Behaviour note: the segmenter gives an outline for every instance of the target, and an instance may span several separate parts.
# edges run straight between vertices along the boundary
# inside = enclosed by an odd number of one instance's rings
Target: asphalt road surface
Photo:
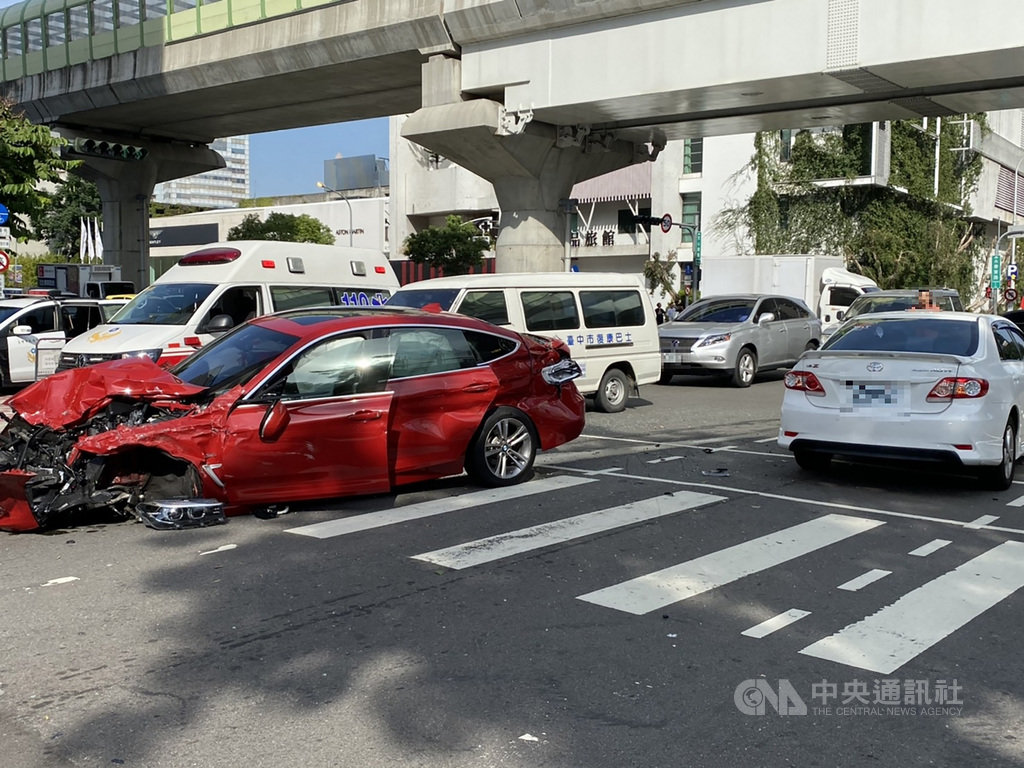
[[[305,505],[273,520],[240,517],[208,529],[160,532],[130,522],[0,537],[0,767],[11,768],[124,765],[151,768],[213,767],[656,768],[743,766],[1024,766],[1019,658],[1024,586],[1024,483],[1003,492],[982,491],[970,477],[837,463],[830,475],[805,474],[776,444],[782,375],[768,373],[747,391],[680,376],[669,386],[648,386],[623,414],[589,413],[584,437],[542,456],[531,482],[500,491],[472,487],[464,477],[423,484],[397,494]]]

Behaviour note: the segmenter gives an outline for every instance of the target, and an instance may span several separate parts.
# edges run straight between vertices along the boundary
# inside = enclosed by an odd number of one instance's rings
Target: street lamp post
[[[1018,183],[1019,173],[1022,163],[1024,163],[1024,157],[1022,157],[1015,166],[1014,175],[1012,213],[1012,219],[1011,226],[1017,226],[1017,215],[1018,207],[1017,203],[1018,197]],[[1014,239],[1011,245],[1011,263],[1016,264],[1016,239]]]
[[[353,212],[350,200],[347,197],[337,190],[329,187],[321,181],[319,181],[315,184],[320,188],[338,195],[346,204],[348,209],[349,219],[348,233],[349,237],[349,247],[353,246]]]

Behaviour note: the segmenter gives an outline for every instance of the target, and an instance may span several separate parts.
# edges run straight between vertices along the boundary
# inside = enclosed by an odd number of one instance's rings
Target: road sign
[[[666,213],[661,217],[660,226],[663,233],[667,233],[671,230],[672,224],[672,219],[670,214]]]
[[[1018,296],[1017,290],[1012,288],[1006,288],[1003,293],[1004,300],[1008,303],[1014,303]]]
[[[10,256],[4,251],[0,249],[0,273],[6,272],[10,265]]]
[[[695,263],[699,265],[701,260],[701,233],[699,230],[695,233],[694,242],[694,257]]]
[[[0,227],[0,248],[10,248],[13,244],[10,228],[6,227]]]
[[[1013,263],[1006,265],[1006,276],[1008,280],[1015,280],[1018,276],[1018,266]]]
[[[0,225],[3,225],[7,223],[9,216],[9,210],[2,204],[0,204]]]
[[[1002,286],[1001,254],[999,251],[994,251],[992,257],[992,266],[990,284],[994,291],[998,289]]]

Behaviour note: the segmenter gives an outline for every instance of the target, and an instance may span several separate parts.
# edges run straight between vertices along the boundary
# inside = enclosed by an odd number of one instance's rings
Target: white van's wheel
[[[607,413],[615,413],[624,410],[632,382],[629,376],[621,370],[616,368],[610,368],[603,376],[595,396],[595,400],[599,409]]]

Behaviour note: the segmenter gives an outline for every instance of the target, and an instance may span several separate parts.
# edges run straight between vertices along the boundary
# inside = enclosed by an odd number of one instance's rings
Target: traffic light
[[[148,150],[143,147],[109,141],[90,138],[75,138],[72,144],[72,152],[81,155],[124,161],[136,161],[144,159],[148,154]]]
[[[985,298],[991,298],[992,294],[992,287],[990,286],[986,286],[985,293]]]

